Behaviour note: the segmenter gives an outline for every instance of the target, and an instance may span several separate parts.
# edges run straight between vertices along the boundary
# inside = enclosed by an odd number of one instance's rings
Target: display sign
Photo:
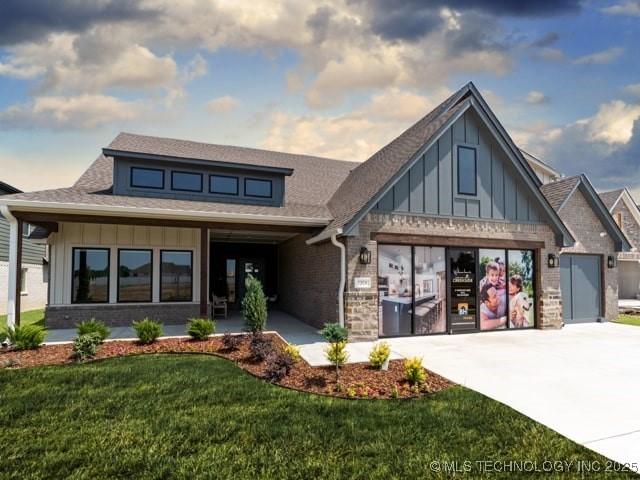
[[[475,250],[466,250],[450,249],[450,256],[451,299],[451,309],[452,323],[460,326],[461,324],[471,324],[475,327],[476,317],[476,293],[477,289],[476,284],[476,261]]]

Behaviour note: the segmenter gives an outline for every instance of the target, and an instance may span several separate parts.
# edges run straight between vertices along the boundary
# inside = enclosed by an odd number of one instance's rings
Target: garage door
[[[573,255],[563,254],[560,258],[563,317],[565,324],[597,321],[601,316],[600,257],[595,255]]]

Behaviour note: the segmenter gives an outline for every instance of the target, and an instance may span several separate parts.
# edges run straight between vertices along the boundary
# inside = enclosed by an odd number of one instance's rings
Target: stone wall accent
[[[300,234],[279,245],[278,254],[278,307],[284,311],[298,318],[315,327],[320,328],[326,323],[338,321],[338,303],[337,299],[340,277],[340,252],[338,248],[329,242],[312,245],[307,245],[306,241],[312,235]]]
[[[112,327],[129,326],[135,321],[148,317],[168,325],[173,324],[183,324],[190,318],[199,317],[199,304],[189,303],[164,303],[160,304],[101,304],[85,305],[47,306],[45,310],[45,326],[50,329],[75,328],[76,323],[93,318],[99,320]]]
[[[601,235],[606,229],[587,201],[581,191],[577,189],[566,202],[559,214],[561,218],[576,240],[575,246],[561,249],[561,253],[579,253],[600,255],[603,260],[601,264],[604,275],[604,282],[603,286],[605,298],[604,305],[604,318],[610,321],[615,319],[618,314],[618,268],[607,268],[606,260],[608,255],[616,255],[614,242],[608,234]]]
[[[355,235],[347,237],[347,250],[346,323],[350,328],[350,334],[355,340],[376,338],[378,334],[377,277],[377,242],[371,239],[371,232],[443,236],[445,245],[447,237],[458,237],[532,241],[541,241],[545,243],[545,248],[541,250],[541,261],[537,266],[540,272],[541,285],[538,285],[536,324],[539,328],[560,328],[562,324],[562,316],[559,268],[550,269],[547,265],[546,258],[549,253],[559,254],[559,250],[555,242],[555,236],[549,225],[533,223],[518,223],[481,219],[477,220],[409,215],[370,213],[360,222]],[[366,246],[372,253],[372,260],[370,265],[361,265],[358,258],[361,246]],[[357,290],[354,285],[354,277],[368,277],[372,280],[370,290]]]
[[[25,311],[44,308],[47,302],[48,283],[44,277],[43,269],[41,264],[34,264],[22,263],[22,268],[27,269],[26,280],[26,293],[21,294],[21,311]],[[0,315],[7,314],[9,263],[5,261],[0,261]]]

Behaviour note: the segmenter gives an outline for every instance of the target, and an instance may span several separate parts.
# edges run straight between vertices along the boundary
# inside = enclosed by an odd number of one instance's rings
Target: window
[[[21,295],[26,295],[28,294],[27,287],[27,279],[28,269],[26,268],[22,268],[21,271],[21,275],[20,279],[21,283],[20,292]]]
[[[617,212],[615,218],[615,220],[620,229],[624,228],[623,227],[623,213],[621,212]]]
[[[164,189],[164,170],[160,169],[156,169],[133,167],[131,169],[131,174],[130,183],[131,187],[135,187],[159,189]]]
[[[72,303],[107,303],[109,299],[109,249],[74,248],[72,255]]]
[[[244,183],[245,191],[245,196],[270,198],[272,195],[272,184],[271,180],[267,180],[253,179],[247,178]]]
[[[231,195],[238,195],[238,178],[232,176],[214,175],[210,175],[210,185],[209,187],[210,193],[222,194]]]
[[[458,194],[471,195],[477,195],[477,190],[476,155],[476,151],[474,148],[458,146],[457,172],[458,182]]]
[[[202,192],[203,184],[202,174],[196,173],[183,172],[173,171],[171,174],[171,186],[172,190],[185,191]]]
[[[192,251],[161,251],[161,257],[160,274],[161,280],[160,291],[160,301],[167,302],[171,302],[192,301],[192,292],[193,274],[192,255]]]
[[[152,302],[152,267],[153,263],[151,250],[138,250],[122,249],[118,251],[118,302]]]

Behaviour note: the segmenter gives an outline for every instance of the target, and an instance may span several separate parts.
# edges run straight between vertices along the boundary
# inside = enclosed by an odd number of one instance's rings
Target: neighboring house
[[[473,84],[469,83],[363,163],[122,133],[116,137],[72,187],[13,195],[0,199],[0,209],[12,217],[14,245],[18,245],[16,231],[21,220],[49,231],[51,286],[45,321],[51,327],[72,327],[77,320],[94,317],[119,326],[148,315],[170,324],[207,313],[210,296],[226,297],[234,309],[242,299],[246,275],[253,274],[263,282],[267,294],[277,301],[277,307],[317,327],[336,320],[344,323],[355,340],[389,336],[471,332],[500,329],[557,328],[563,326],[559,254],[582,240],[580,231],[565,224],[541,191],[540,165],[522,155]],[[599,254],[628,250],[628,245],[617,229],[596,228],[608,245]],[[602,317],[613,318],[609,305],[617,293],[607,288]],[[580,207],[595,216],[601,215],[595,204],[586,201]]]
[[[563,175],[555,169],[541,160],[527,152],[521,149],[521,152],[526,161],[527,161],[542,183],[543,184],[554,182],[561,179]]]
[[[45,261],[46,247],[31,240],[24,240],[22,254],[22,268],[20,282],[21,311],[43,308],[47,301],[47,289],[46,272],[43,272],[43,262]],[[9,262],[9,224],[0,214],[0,293],[0,315],[7,314],[7,301]],[[22,193],[19,189],[0,181],[0,195]],[[23,233],[25,237],[30,235],[33,229],[30,225],[24,224]]]
[[[619,288],[619,298],[624,299],[640,299],[640,210],[628,190],[624,188],[600,193],[601,199],[617,223],[631,243],[632,248],[630,252],[618,252]]]
[[[594,189],[585,174],[564,178],[558,181],[543,185],[541,189],[549,202],[571,232],[575,240],[574,246],[563,248],[560,253],[560,276],[562,296],[563,318],[566,323],[580,323],[602,319],[613,320],[618,314],[618,269],[616,265],[616,252],[628,252],[631,246],[629,242]]]

